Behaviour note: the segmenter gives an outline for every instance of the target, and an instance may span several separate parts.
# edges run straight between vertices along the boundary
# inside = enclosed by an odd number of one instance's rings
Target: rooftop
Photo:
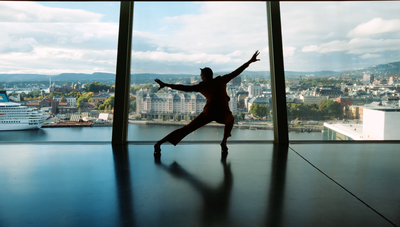
[[[351,123],[346,123],[337,122],[333,123],[324,123],[324,126],[328,128],[344,135],[353,139],[354,140],[375,140],[377,139],[370,136],[365,133],[363,133],[363,127],[362,123],[357,124]]]

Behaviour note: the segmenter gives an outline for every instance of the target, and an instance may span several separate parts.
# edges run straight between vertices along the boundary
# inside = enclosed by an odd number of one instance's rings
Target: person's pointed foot
[[[161,165],[161,153],[154,153],[154,160],[157,165]]]
[[[161,155],[161,146],[160,148],[161,145],[158,141],[154,146],[154,155]]]

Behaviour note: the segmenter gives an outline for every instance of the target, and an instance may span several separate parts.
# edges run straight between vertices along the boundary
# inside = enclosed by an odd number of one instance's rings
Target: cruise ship
[[[0,131],[17,130],[22,130],[37,129],[42,127],[44,120],[43,115],[35,111],[20,104],[11,102],[10,101],[5,91],[0,91]]]

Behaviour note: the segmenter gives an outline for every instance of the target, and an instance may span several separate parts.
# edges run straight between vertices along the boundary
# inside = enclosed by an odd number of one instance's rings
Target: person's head
[[[201,71],[201,79],[204,81],[211,80],[213,77],[213,72],[210,68],[206,67],[202,69],[200,69]]]

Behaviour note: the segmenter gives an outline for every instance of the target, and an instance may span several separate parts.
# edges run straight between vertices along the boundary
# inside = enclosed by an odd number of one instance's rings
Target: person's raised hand
[[[156,81],[160,86],[158,90],[159,90],[165,87],[165,83],[158,79],[155,79],[155,83]]]
[[[252,62],[260,61],[260,59],[257,59],[257,56],[261,53],[257,50],[249,61],[249,63],[254,63]]]

